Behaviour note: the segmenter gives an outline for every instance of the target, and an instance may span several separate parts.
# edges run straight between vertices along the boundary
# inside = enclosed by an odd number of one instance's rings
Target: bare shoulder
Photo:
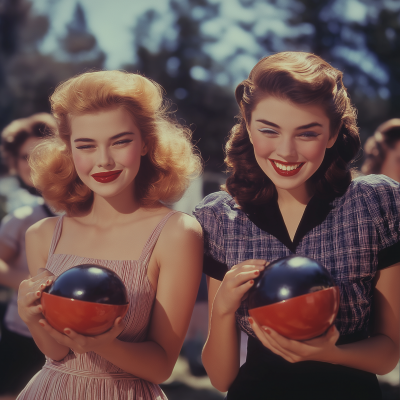
[[[203,248],[203,234],[201,226],[195,218],[185,213],[177,212],[169,218],[160,235],[156,249],[156,253],[165,260],[167,258],[185,257],[202,256]],[[171,251],[174,249],[179,251]]]
[[[47,258],[58,217],[50,217],[39,221],[29,227],[26,233],[26,249],[29,268],[32,276],[34,275],[38,268],[44,268],[47,261]]]
[[[177,212],[169,218],[163,230],[163,236],[168,238],[172,240],[181,240],[188,235],[191,236],[197,236],[199,239],[202,238],[202,230],[201,226],[197,220],[193,217],[187,214],[181,212]]]
[[[156,260],[160,270],[160,278],[159,282],[170,282],[170,279],[183,279],[187,282],[192,282],[192,288],[198,288],[202,269],[203,251],[203,235],[201,226],[195,218],[183,213],[179,212],[170,217],[164,227],[161,233],[154,251]]]
[[[48,217],[50,218],[45,218],[37,222],[29,227],[26,233],[26,236],[35,238],[36,236],[40,236],[41,241],[45,241],[45,238],[49,236],[52,237],[57,221],[59,217]]]

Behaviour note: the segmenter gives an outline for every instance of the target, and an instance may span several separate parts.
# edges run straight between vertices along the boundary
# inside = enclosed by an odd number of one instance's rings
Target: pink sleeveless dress
[[[93,352],[78,354],[70,350],[69,354],[62,361],[55,361],[47,357],[43,369],[34,376],[20,394],[18,400],[147,400],[166,400],[167,398],[158,385],[135,377]],[[177,211],[171,211],[161,220],[148,239],[138,260],[106,260],[86,258],[68,254],[53,254],[61,235],[63,220],[63,216],[58,219],[54,232],[46,268],[56,276],[74,266],[89,263],[99,264],[112,270],[118,274],[126,286],[130,304],[125,320],[126,326],[117,339],[128,342],[145,342],[152,308],[156,294],[147,278],[147,268],[153,249],[166,222]]]

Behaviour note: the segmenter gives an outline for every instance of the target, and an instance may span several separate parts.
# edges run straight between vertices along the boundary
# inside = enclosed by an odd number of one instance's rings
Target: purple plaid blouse
[[[249,259],[263,259],[270,261],[293,254],[303,255],[317,260],[329,270],[340,290],[340,309],[335,323],[342,336],[362,333],[367,335],[373,290],[373,280],[377,271],[390,266],[400,261],[400,187],[397,182],[382,175],[370,175],[354,179],[345,194],[330,201],[314,196],[307,205],[293,241],[290,238],[275,198],[261,207],[256,207],[248,213],[242,212],[231,196],[225,192],[219,192],[208,195],[195,209],[194,215],[203,227],[205,240],[204,261],[204,272],[211,277],[222,281],[224,275],[232,266]],[[237,322],[241,329],[251,336],[256,337],[248,321],[248,308],[245,299],[236,313]]]

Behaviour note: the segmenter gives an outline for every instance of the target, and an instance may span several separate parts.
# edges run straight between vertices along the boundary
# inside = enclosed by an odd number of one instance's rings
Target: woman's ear
[[[141,152],[141,156],[142,156],[146,155],[148,151],[147,146],[147,145],[144,141],[143,143]]]
[[[326,148],[332,148],[336,141],[337,140],[340,129],[340,127],[333,136],[329,138]]]

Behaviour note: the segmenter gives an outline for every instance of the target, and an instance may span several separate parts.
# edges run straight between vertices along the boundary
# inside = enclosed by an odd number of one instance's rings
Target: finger
[[[272,342],[270,335],[265,331],[266,330],[261,329],[259,325],[251,318],[249,318],[249,322],[250,322],[254,332],[259,339],[265,347],[266,347],[270,350],[275,354],[279,355],[287,361],[292,363],[294,361],[290,355],[278,346]]]
[[[71,341],[69,337],[59,332],[52,327],[50,325],[45,319],[41,319],[40,318],[39,323],[46,332],[55,340],[60,344],[69,347],[71,347]]]
[[[42,280],[48,277],[56,277],[50,271],[46,269],[40,268],[37,274],[30,279],[34,282],[35,282],[39,280]]]
[[[53,278],[44,276],[40,279],[37,280],[32,282],[31,285],[30,290],[34,291],[38,291],[38,290],[42,291],[44,290],[53,283]]]
[[[242,272],[238,274],[229,281],[229,285],[233,288],[241,286],[248,281],[256,279],[260,274],[259,270],[251,270],[253,271]]]
[[[260,334],[263,333],[266,340],[267,340],[274,352],[279,352],[281,356],[283,356],[287,361],[293,362],[298,359],[298,353],[292,349],[297,345],[302,345],[300,342],[288,339],[281,335],[271,328],[264,326],[260,327],[257,322],[253,320],[253,324],[256,328]]]
[[[29,307],[28,305],[28,310],[26,312],[27,314],[32,316],[34,315],[38,315],[42,314],[42,309],[41,304],[39,304],[37,305]]]
[[[124,329],[126,324],[125,323],[121,317],[117,317],[112,327],[107,333],[111,336],[115,336],[115,333],[119,333],[118,334]]]
[[[335,325],[332,325],[327,331],[325,334],[326,338],[328,341],[334,343],[332,344],[336,344],[336,343],[339,338],[340,334]]]
[[[249,259],[251,260],[246,260],[238,264],[234,265],[231,269],[232,270],[237,269],[244,266],[254,266],[259,267],[267,265],[267,261],[266,260],[258,259]]]
[[[245,282],[241,285],[236,288],[234,288],[235,295],[243,300],[246,295],[247,295],[249,290],[253,287],[255,281],[252,279],[250,280]]]
[[[34,291],[28,293],[19,300],[19,301],[23,306],[28,307],[33,305],[36,301],[40,300],[42,291]]]
[[[303,342],[295,340],[289,339],[280,334],[271,328],[262,326],[262,328],[267,334],[270,339],[270,343],[277,349],[286,355],[291,362],[295,362],[305,360],[305,356],[307,355],[309,350],[309,346]]]
[[[43,308],[41,304],[39,304],[36,306],[31,308],[31,311],[35,314],[39,314],[43,313]]]
[[[320,346],[327,342],[330,342],[334,344],[336,343],[339,337],[339,333],[337,329],[333,324],[331,327],[326,330],[323,334],[315,338],[308,340],[303,341],[303,343],[307,344],[307,345],[315,347],[316,346]]]
[[[87,337],[84,336],[78,333],[70,328],[66,327],[63,331],[63,333],[75,342],[82,342],[87,340]]]
[[[108,338],[114,338],[118,336],[123,330],[124,329],[126,324],[125,323],[122,319],[121,317],[117,317],[113,325],[110,329],[105,332],[101,334],[95,337],[99,339],[106,340],[106,342]]]

